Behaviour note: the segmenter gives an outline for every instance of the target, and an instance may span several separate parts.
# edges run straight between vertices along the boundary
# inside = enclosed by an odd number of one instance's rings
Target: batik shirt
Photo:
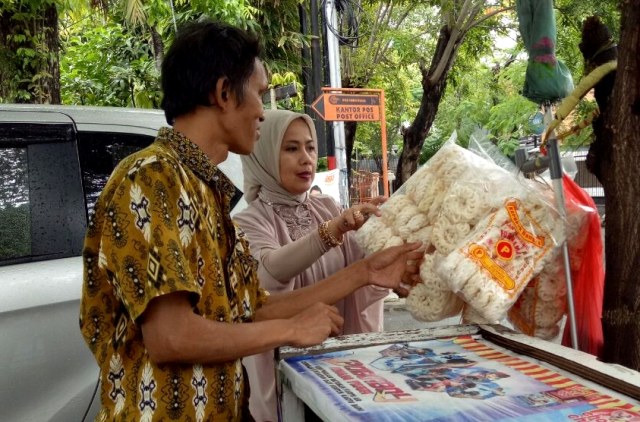
[[[188,421],[224,421],[241,420],[246,406],[243,371],[240,359],[222,364],[154,364],[145,348],[137,320],[154,297],[174,292],[189,292],[195,313],[207,319],[228,323],[250,322],[267,296],[258,286],[255,261],[251,256],[243,233],[233,225],[229,215],[230,201],[235,191],[231,182],[196,145],[172,129],[162,128],[151,146],[123,160],[114,171],[97,202],[90,220],[83,253],[84,279],[80,321],[81,331],[101,369],[101,392],[102,408],[96,420],[141,421],[171,420]]]

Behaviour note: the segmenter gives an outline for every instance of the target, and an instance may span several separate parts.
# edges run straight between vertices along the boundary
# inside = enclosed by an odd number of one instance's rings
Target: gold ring
[[[355,210],[353,213],[354,220],[355,219],[364,218],[363,214],[358,210]]]

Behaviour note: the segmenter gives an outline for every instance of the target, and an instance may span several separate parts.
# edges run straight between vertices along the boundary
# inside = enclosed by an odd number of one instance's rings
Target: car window
[[[92,211],[96,201],[116,165],[125,157],[153,143],[154,137],[140,134],[136,134],[101,132],[78,132],[78,148],[86,206],[88,214]]]
[[[76,149],[73,124],[65,123],[9,122],[0,124],[0,219],[0,265],[9,265],[13,263],[53,259],[80,255],[83,237],[86,228],[86,215],[84,211],[80,171]]]
[[[27,147],[0,147],[0,260],[23,257],[31,254],[31,219],[29,203],[29,189]]]

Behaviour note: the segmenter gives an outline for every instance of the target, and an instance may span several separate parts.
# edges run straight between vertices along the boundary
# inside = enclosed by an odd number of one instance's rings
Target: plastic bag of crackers
[[[422,241],[427,249],[420,270],[422,283],[411,290],[406,301],[408,309],[417,320],[434,321],[460,314],[465,306],[487,322],[502,319],[530,281],[553,257],[556,245],[563,240],[559,216],[550,204],[534,190],[519,181],[517,177],[488,160],[457,145],[454,136],[381,207],[382,217],[373,217],[357,232],[356,238],[367,254],[406,241]]]

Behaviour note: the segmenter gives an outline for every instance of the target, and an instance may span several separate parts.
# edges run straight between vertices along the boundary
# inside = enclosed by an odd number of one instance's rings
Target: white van
[[[81,336],[79,325],[79,306],[82,284],[82,268],[81,255],[88,214],[114,167],[122,158],[150,144],[161,126],[167,126],[163,111],[119,108],[0,104],[0,399],[1,419],[14,422],[52,421],[73,422],[93,419],[99,407],[98,380],[99,368]],[[239,157],[232,153],[220,167],[238,188],[242,188],[242,171]],[[233,209],[232,214],[244,208],[246,203],[242,198]]]

